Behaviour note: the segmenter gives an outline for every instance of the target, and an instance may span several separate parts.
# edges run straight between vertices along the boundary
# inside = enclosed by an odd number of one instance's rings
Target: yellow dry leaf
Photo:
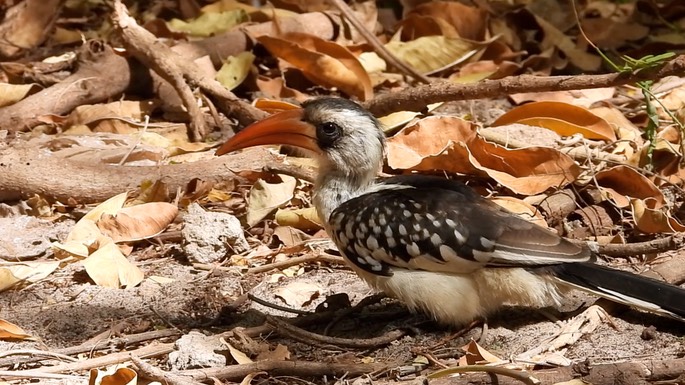
[[[386,44],[385,47],[396,56],[411,66],[419,72],[425,74],[430,74],[441,71],[456,65],[465,61],[477,53],[485,45],[458,38],[450,38],[443,36],[426,36],[408,42],[392,41]]]
[[[279,209],[275,215],[275,219],[278,224],[282,226],[288,226],[305,231],[309,231],[321,229],[323,226],[316,210],[313,206],[308,208],[292,209]]]
[[[229,56],[224,62],[222,66],[215,76],[216,80],[229,90],[232,90],[243,82],[247,77],[252,67],[255,57],[250,51],[246,51],[234,56]]]
[[[127,287],[132,287],[140,283],[144,279],[144,274],[138,267],[134,265],[125,257],[114,243],[109,243],[97,250],[82,262],[88,275],[94,282],[100,286],[112,288]]]
[[[262,179],[257,181],[250,191],[248,209],[246,220],[249,226],[253,226],[278,208],[287,203],[293,198],[297,180],[292,177],[284,175],[279,175],[282,181],[281,183],[268,183]]]
[[[108,199],[104,202],[100,204],[86,214],[82,219],[88,219],[94,222],[100,219],[101,215],[105,213],[113,215],[120,210],[123,206],[127,198],[127,193],[122,193]]]
[[[219,340],[226,346],[227,346],[230,353],[234,360],[239,364],[246,364],[253,363],[253,360],[249,358],[249,356],[243,352],[236,348],[223,338]]]
[[[461,348],[467,353],[459,360],[459,366],[468,365],[491,364],[503,362],[502,359],[494,355],[485,349],[476,342],[472,340],[466,345]]]
[[[10,262],[0,264],[0,292],[20,282],[34,283],[46,278],[59,267],[59,261],[28,261],[24,262]]]
[[[16,284],[21,281],[19,278],[15,277],[9,269],[0,268],[0,292],[1,292],[12,287]]]
[[[249,20],[247,13],[241,9],[215,13],[205,13],[194,19],[187,22],[179,19],[173,19],[167,24],[171,30],[175,31],[188,33],[189,35],[201,37],[207,37],[217,33],[224,32],[237,25]]]
[[[0,107],[4,107],[15,103],[25,98],[30,92],[34,91],[40,87],[36,84],[16,84],[0,83]]]

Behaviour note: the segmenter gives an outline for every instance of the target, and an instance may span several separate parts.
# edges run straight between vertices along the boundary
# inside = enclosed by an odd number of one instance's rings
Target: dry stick
[[[321,253],[323,254],[310,254],[298,257],[292,257],[285,260],[247,269],[246,273],[251,274],[256,274],[278,269],[283,269],[288,267],[311,262],[324,262],[345,265],[344,258],[329,255]],[[228,267],[216,266],[209,264],[194,263],[192,267],[199,269],[206,270],[227,271],[227,272],[240,270],[233,267]]]
[[[31,379],[60,379],[76,381],[85,381],[88,379],[87,377],[68,375],[52,373],[43,373],[39,371],[32,372],[31,374],[25,374],[25,371],[0,371],[0,378],[11,378],[18,379],[22,378]]]
[[[0,352],[0,357],[4,357],[21,355],[40,356],[37,360],[48,359],[58,359],[72,362],[79,360],[75,358],[67,355],[54,352],[38,350],[36,349],[19,349],[15,350],[11,350],[3,352]]]
[[[129,361],[131,355],[135,355],[142,358],[154,357],[170,353],[174,350],[174,343],[165,343],[161,344],[153,344],[131,351],[124,351],[103,356],[72,363],[62,364],[54,366],[44,366],[39,369],[12,371],[17,377],[30,378],[33,376],[43,375],[47,373],[75,372],[103,367]]]
[[[257,372],[265,372],[272,376],[318,377],[329,376],[336,376],[338,377],[346,375],[352,377],[372,372],[379,369],[385,365],[369,364],[322,363],[318,362],[294,361],[260,361],[253,363],[229,366],[225,367],[188,370],[177,372],[174,374],[190,376],[196,380],[200,381],[215,378],[222,380],[240,381],[248,375]]]
[[[432,81],[409,65],[408,65],[396,57],[389,51],[385,47],[372,33],[368,31],[355,15],[353,10],[342,0],[329,0],[348,20],[358,31],[374,49],[377,54],[389,64],[402,72],[406,75],[424,83],[429,83]]]
[[[666,237],[643,242],[639,242],[624,244],[598,244],[597,247],[598,248],[597,253],[612,257],[625,257],[645,254],[658,253],[667,251],[680,249],[685,243],[685,236],[681,234],[677,234]],[[581,245],[587,244],[587,242],[578,240],[569,240],[572,242]]]
[[[138,368],[138,372],[148,379],[152,379],[158,381],[163,384],[174,385],[202,385],[202,383],[195,381],[188,376],[184,376],[164,371],[145,362],[135,355],[131,355],[131,360]]]
[[[444,369],[430,375],[429,378],[437,378],[454,374],[460,373],[460,374],[472,372],[483,372],[502,375],[513,378],[527,385],[537,385],[541,384],[540,380],[532,376],[532,373],[502,367],[479,365],[469,365],[465,366]]]
[[[634,83],[639,81],[659,79],[668,76],[682,76],[685,71],[685,55],[680,55],[662,66],[654,69],[647,69],[632,73],[617,73],[598,75],[552,76],[547,77],[528,75],[523,75],[495,80],[486,80],[471,84],[458,84],[445,81],[437,81],[426,85],[422,85],[380,95],[369,101],[364,103],[365,107],[377,116],[382,116],[399,111],[423,111],[427,105],[438,102],[500,97],[515,93],[528,92],[559,91],[606,87]]]
[[[180,332],[173,329],[165,329],[122,336],[105,341],[93,341],[76,346],[66,348],[57,350],[53,353],[66,356],[107,349],[113,346],[126,346],[142,342],[156,339],[180,336]],[[41,361],[46,358],[40,357],[26,357],[24,358],[8,358],[0,359],[0,367],[12,366],[22,364]]]
[[[386,345],[406,335],[406,332],[402,330],[393,330],[379,337],[364,339],[332,337],[310,332],[274,317],[267,315],[265,320],[270,324],[275,326],[282,336],[291,338],[304,343],[310,344],[315,343],[345,348],[362,349],[371,349]]]
[[[248,293],[248,298],[254,302],[271,309],[278,310],[283,312],[296,314],[301,315],[307,315],[312,314],[312,312],[298,309],[291,308],[272,303]]]
[[[185,81],[182,71],[173,59],[173,51],[157,40],[153,34],[139,26],[133,18],[129,16],[127,9],[119,0],[115,0],[112,15],[112,22],[122,38],[130,52],[140,61],[159,75],[174,87],[188,113],[190,120],[188,135],[191,141],[197,141],[203,139],[207,132],[207,127],[202,113],[189,86]]]
[[[531,374],[543,384],[556,384],[574,379],[579,382],[597,385],[635,384],[675,384],[682,383],[682,375],[685,371],[685,358],[658,361],[636,362],[624,362],[586,365],[582,364],[551,369],[535,370]],[[492,379],[476,373],[472,373],[457,377],[446,377],[430,380],[430,385],[459,385],[492,384]],[[502,385],[521,385],[520,380],[504,377],[498,379],[497,384]]]

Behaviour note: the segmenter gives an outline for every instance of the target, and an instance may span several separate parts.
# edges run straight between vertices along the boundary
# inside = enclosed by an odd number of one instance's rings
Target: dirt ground
[[[150,246],[148,252],[152,251],[164,255],[145,260],[139,253],[138,262],[146,275],[173,278],[172,282],[160,284],[146,278],[142,284],[129,290],[109,289],[90,284],[82,268],[76,263],[43,281],[23,289],[0,294],[0,317],[19,325],[38,338],[38,342],[0,342],[0,359],[13,350],[33,349],[52,350],[78,345],[103,331],[116,330],[122,335],[167,328],[178,328],[183,335],[193,330],[208,335],[215,335],[238,326],[248,327],[261,325],[265,320],[256,310],[267,314],[294,316],[248,300],[242,304],[236,301],[246,292],[273,304],[287,306],[282,299],[274,294],[280,287],[296,282],[316,285],[320,290],[313,300],[298,310],[313,311],[330,295],[346,293],[354,305],[373,292],[346,267],[321,264],[305,265],[298,276],[274,279],[273,272],[258,274],[242,274],[238,272],[197,270],[176,253],[166,247]],[[384,363],[394,368],[413,365],[418,353],[425,352],[437,357],[447,366],[456,364],[456,359],[463,354],[461,347],[473,339],[493,354],[506,359],[533,348],[558,333],[561,324],[552,322],[552,318],[566,319],[593,302],[592,298],[572,292],[563,309],[545,309],[541,311],[511,307],[489,318],[486,331],[479,325],[457,338],[449,339],[457,330],[436,324],[423,316],[408,313],[394,300],[386,299],[347,316],[331,328],[329,335],[351,338],[371,338],[398,328],[407,328],[408,334],[396,341],[376,349],[351,350],[317,346],[279,337],[258,340],[274,348],[278,343],[286,346],[292,359],[322,362],[345,362],[362,359],[368,362]],[[611,322],[603,322],[593,331],[583,336],[564,351],[563,356],[575,362],[588,360],[595,364],[649,359],[664,360],[682,357],[685,353],[685,328],[678,322],[627,309],[618,309],[611,318]],[[414,378],[419,372],[398,376],[396,372],[388,372],[379,378],[405,380]],[[310,325],[307,329],[321,333],[328,323]],[[169,369],[162,356],[156,363],[158,367]],[[423,374],[435,371],[437,366],[424,367]],[[47,383],[67,383],[63,380],[43,380]],[[26,364],[24,368],[40,367],[35,364]]]

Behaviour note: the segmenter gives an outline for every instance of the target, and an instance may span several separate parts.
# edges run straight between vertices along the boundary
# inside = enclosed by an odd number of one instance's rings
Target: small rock
[[[651,340],[655,339],[658,335],[657,330],[655,326],[647,326],[649,327],[644,328],[642,332],[641,333],[641,338],[644,340]]]
[[[173,370],[182,370],[195,368],[222,367],[226,365],[226,357],[220,354],[214,352],[225,349],[221,342],[215,337],[208,337],[198,332],[191,331],[176,341],[175,346],[176,350],[170,353],[168,361]]]
[[[205,211],[199,204],[193,203],[188,208],[188,213],[184,218],[184,223],[182,234],[185,240],[183,249],[190,261],[200,263],[210,263],[218,261],[225,257],[228,253],[240,253],[247,250],[249,246],[244,236],[239,220],[234,216],[228,213],[212,212]]]

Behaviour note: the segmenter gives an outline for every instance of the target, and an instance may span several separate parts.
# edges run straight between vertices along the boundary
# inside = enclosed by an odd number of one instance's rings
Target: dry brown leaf
[[[291,355],[287,346],[279,344],[273,350],[269,350],[259,353],[256,359],[258,361],[282,361],[290,359]]]
[[[257,77],[256,83],[261,93],[270,98],[290,98],[302,102],[310,98],[311,97],[297,90],[287,86],[283,77],[271,78],[261,75]]]
[[[113,215],[109,214],[104,214],[96,224],[102,233],[110,237],[116,242],[127,242],[140,240],[152,237],[162,232],[175,218],[178,213],[178,209],[176,205],[164,202],[153,202],[124,208]]]
[[[258,180],[254,185],[250,191],[247,216],[246,220],[249,226],[253,226],[278,208],[287,203],[293,198],[297,180],[292,177],[284,175],[279,175],[282,181],[281,183],[268,183],[262,179]]]
[[[289,247],[300,244],[311,237],[302,231],[292,227],[288,226],[277,226],[274,230],[273,235],[279,239],[286,247]]]
[[[518,105],[528,102],[535,102],[550,101],[566,103],[586,108],[597,102],[611,98],[616,91],[614,87],[599,88],[579,90],[563,91],[534,92],[513,94],[508,97]]]
[[[613,129],[609,123],[584,108],[561,102],[548,101],[529,103],[515,108],[509,111],[496,120],[492,125],[499,126],[516,123],[544,127],[556,132],[561,135],[566,136],[570,136],[579,133],[589,139],[598,139],[611,141],[615,141],[616,137]]]
[[[661,208],[665,203],[665,198],[662,193],[653,182],[633,168],[624,165],[617,166],[602,170],[595,175],[595,179],[598,183],[600,188],[606,192],[619,207],[626,207],[631,203],[628,198],[647,199],[652,199],[654,208]]]
[[[301,107],[294,104],[286,102],[281,100],[277,100],[264,98],[258,98],[253,101],[252,105],[268,113],[273,114],[287,110],[297,109]]]
[[[27,333],[20,327],[10,322],[0,318],[0,339],[5,340],[30,340],[35,339],[31,335]]]
[[[502,359],[494,355],[482,347],[475,341],[472,340],[466,345],[461,348],[467,353],[459,359],[459,366],[472,365],[479,365],[499,363],[505,362]]]
[[[147,115],[151,115],[154,110],[157,106],[157,102],[149,101],[119,101],[106,104],[84,105],[78,107],[72,112],[64,123],[63,128],[66,131],[73,127],[84,126],[88,126],[92,132],[104,132],[126,134],[138,131],[138,126],[127,123],[126,119],[131,119],[135,121],[141,121]]]
[[[465,5],[458,2],[440,1],[431,1],[431,2],[419,5],[412,10],[407,16],[415,15],[426,16],[436,19],[445,21],[447,25],[453,26],[460,37],[476,41],[482,41],[485,37],[488,21],[488,13],[486,10]]]
[[[315,46],[317,51],[304,48],[298,44],[285,39],[268,36],[261,36],[256,39],[261,43],[274,55],[290,63],[302,71],[305,76],[314,83],[330,88],[338,88],[344,92],[363,101],[371,98],[373,94],[370,78],[354,55],[345,48],[336,43],[330,42],[312,36],[306,41]]]
[[[119,368],[113,367],[107,370],[91,369],[89,375],[89,385],[137,385],[137,374],[133,369],[122,367]]]
[[[659,208],[655,199],[648,198],[646,199],[631,199],[631,207],[635,224],[639,230],[645,233],[672,233],[685,231],[685,227],[674,218],[667,213],[663,207]]]
[[[459,34],[454,26],[450,24],[442,18],[437,18],[429,16],[425,16],[410,13],[396,25],[396,29],[401,31],[400,35],[403,41],[414,40],[421,37],[438,35],[452,38],[459,37]]]
[[[522,200],[514,197],[506,196],[502,196],[498,197],[492,198],[490,200],[498,205],[519,216],[542,227],[547,228],[548,225],[540,211],[530,204],[525,202]]]
[[[297,229],[305,231],[314,231],[323,228],[323,226],[316,210],[313,206],[308,208],[292,209],[280,209],[276,212],[275,219],[278,224],[282,226],[290,226]]]
[[[279,287],[274,290],[274,295],[282,300],[287,304],[295,308],[300,308],[308,304],[319,296],[322,290],[322,288],[316,284],[298,281],[296,281],[283,286]]]
[[[540,45],[540,49],[544,51],[550,48],[555,47],[564,53],[565,55],[572,64],[584,71],[596,71],[601,67],[602,60],[599,56],[587,52],[584,47],[579,47],[573,39],[560,31],[550,23],[541,17],[534,16],[538,24],[544,32],[544,38]]]
[[[580,173],[580,167],[569,157],[552,148],[532,147],[511,150],[486,141],[476,135],[475,128],[471,123],[455,117],[432,117],[421,120],[416,124],[406,128],[388,141],[388,165],[393,168],[429,171],[436,170],[468,174],[486,174],[513,191],[520,194],[529,195],[540,193],[550,188],[561,187],[574,181]]]

